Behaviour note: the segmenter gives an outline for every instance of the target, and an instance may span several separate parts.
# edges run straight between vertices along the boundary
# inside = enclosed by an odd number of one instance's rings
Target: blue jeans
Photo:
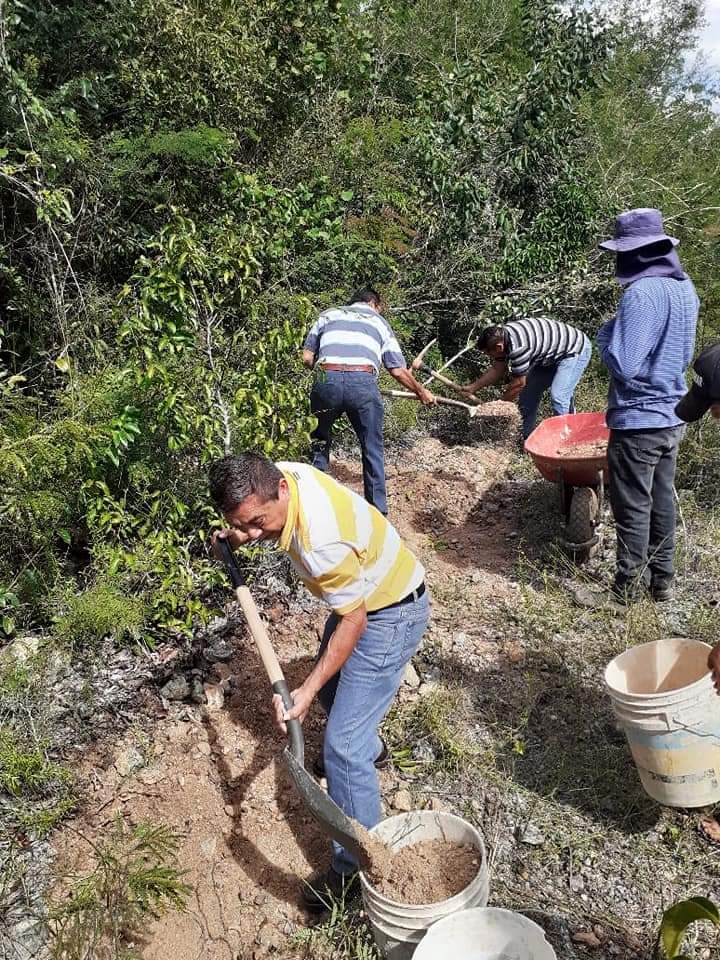
[[[381,799],[374,761],[383,747],[377,732],[379,724],[387,712],[401,682],[406,665],[419,646],[429,618],[429,601],[427,591],[416,601],[369,613],[367,626],[351,655],[341,669],[320,691],[319,699],[328,716],[324,739],[324,761],[329,795],[345,813],[370,829],[381,820]],[[357,871],[357,862],[346,849],[333,841],[332,867],[342,874]],[[326,622],[319,655],[325,650],[339,619],[333,613]]]
[[[549,389],[552,409],[555,416],[574,412],[574,392],[577,385],[590,361],[592,349],[589,339],[585,337],[583,347],[580,353],[548,366],[535,366],[530,369],[523,389],[518,400],[522,418],[523,436],[526,440],[535,427],[542,395]]]
[[[333,424],[343,413],[347,415],[360,443],[362,455],[364,498],[383,514],[387,515],[387,506],[384,464],[383,435],[383,405],[375,374],[370,373],[325,371],[318,374],[310,396],[311,412],[317,417],[318,423],[312,434],[312,465],[328,473]]]

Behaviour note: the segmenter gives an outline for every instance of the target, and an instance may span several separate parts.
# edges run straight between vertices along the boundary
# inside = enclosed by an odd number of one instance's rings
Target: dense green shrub
[[[717,325],[717,126],[709,83],[686,70],[699,15],[699,4],[673,0],[650,23],[628,6],[610,24],[592,8],[540,0],[419,0],[414,4],[349,0],[243,0],[239,3],[138,0],[30,4],[6,0],[0,14],[0,630],[50,627],[78,648],[107,633],[98,597],[117,607],[117,640],[187,631],[206,614],[203,588],[217,576],[204,542],[216,518],[206,500],[207,463],[226,450],[255,448],[275,457],[305,457],[312,423],[307,403],[310,382],[298,359],[303,337],[317,310],[346,299],[353,287],[370,282],[383,286],[408,355],[436,335],[445,354],[467,340],[478,325],[527,311],[553,312],[593,333],[616,299],[610,260],[595,255],[594,244],[619,206],[659,204],[683,242],[684,263],[699,283],[707,329]],[[712,445],[691,431],[680,462],[683,483],[716,480]],[[397,406],[388,417],[389,430],[400,433],[414,422],[418,408]]]
[[[56,616],[52,632],[59,641],[72,645],[82,646],[95,644],[106,637],[111,637],[117,641],[127,639],[139,640],[145,617],[143,602],[134,597],[125,596],[111,583],[97,582],[81,593],[71,593],[62,601],[54,599],[64,612]]]
[[[40,797],[64,791],[71,778],[68,770],[47,758],[43,744],[24,744],[18,741],[17,731],[0,725],[0,790],[13,797]]]

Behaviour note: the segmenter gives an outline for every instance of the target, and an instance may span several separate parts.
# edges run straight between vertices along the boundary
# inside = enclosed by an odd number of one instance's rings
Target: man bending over
[[[273,463],[262,456],[248,453],[215,461],[210,470],[210,495],[229,526],[215,535],[226,539],[233,548],[250,542],[275,541],[287,552],[302,582],[331,608],[314,667],[299,688],[292,692],[294,707],[286,712],[278,695],[274,699],[277,721],[284,733],[287,719],[304,719],[316,696],[328,715],[324,744],[324,766],[330,796],[344,812],[370,829],[381,817],[380,795],[375,762],[384,749],[377,730],[398,689],[407,663],[418,648],[428,622],[429,605],[424,568],[381,513],[356,494],[313,466],[291,462]],[[311,876],[302,893],[310,910],[322,911],[330,896],[340,897],[356,877],[357,864],[350,852],[334,842],[330,869]]]

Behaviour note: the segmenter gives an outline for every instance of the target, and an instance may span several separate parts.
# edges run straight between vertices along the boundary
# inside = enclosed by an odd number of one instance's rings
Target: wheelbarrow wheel
[[[578,563],[589,559],[597,545],[597,538],[595,533],[599,512],[599,501],[596,493],[591,487],[581,487],[574,490],[570,504],[568,519],[564,533],[565,542],[574,559]]]

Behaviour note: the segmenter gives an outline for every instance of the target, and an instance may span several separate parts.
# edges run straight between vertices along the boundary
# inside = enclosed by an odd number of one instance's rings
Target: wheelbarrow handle
[[[235,590],[237,599],[240,604],[254,642],[258,650],[274,693],[279,694],[286,710],[292,709],[293,703],[289,689],[281,667],[271,643],[266,627],[260,616],[258,609],[246,583],[244,575],[226,538],[219,536],[216,540],[227,572]],[[304,765],[304,738],[302,724],[296,718],[286,721],[287,725],[290,751],[298,760],[300,765]]]

